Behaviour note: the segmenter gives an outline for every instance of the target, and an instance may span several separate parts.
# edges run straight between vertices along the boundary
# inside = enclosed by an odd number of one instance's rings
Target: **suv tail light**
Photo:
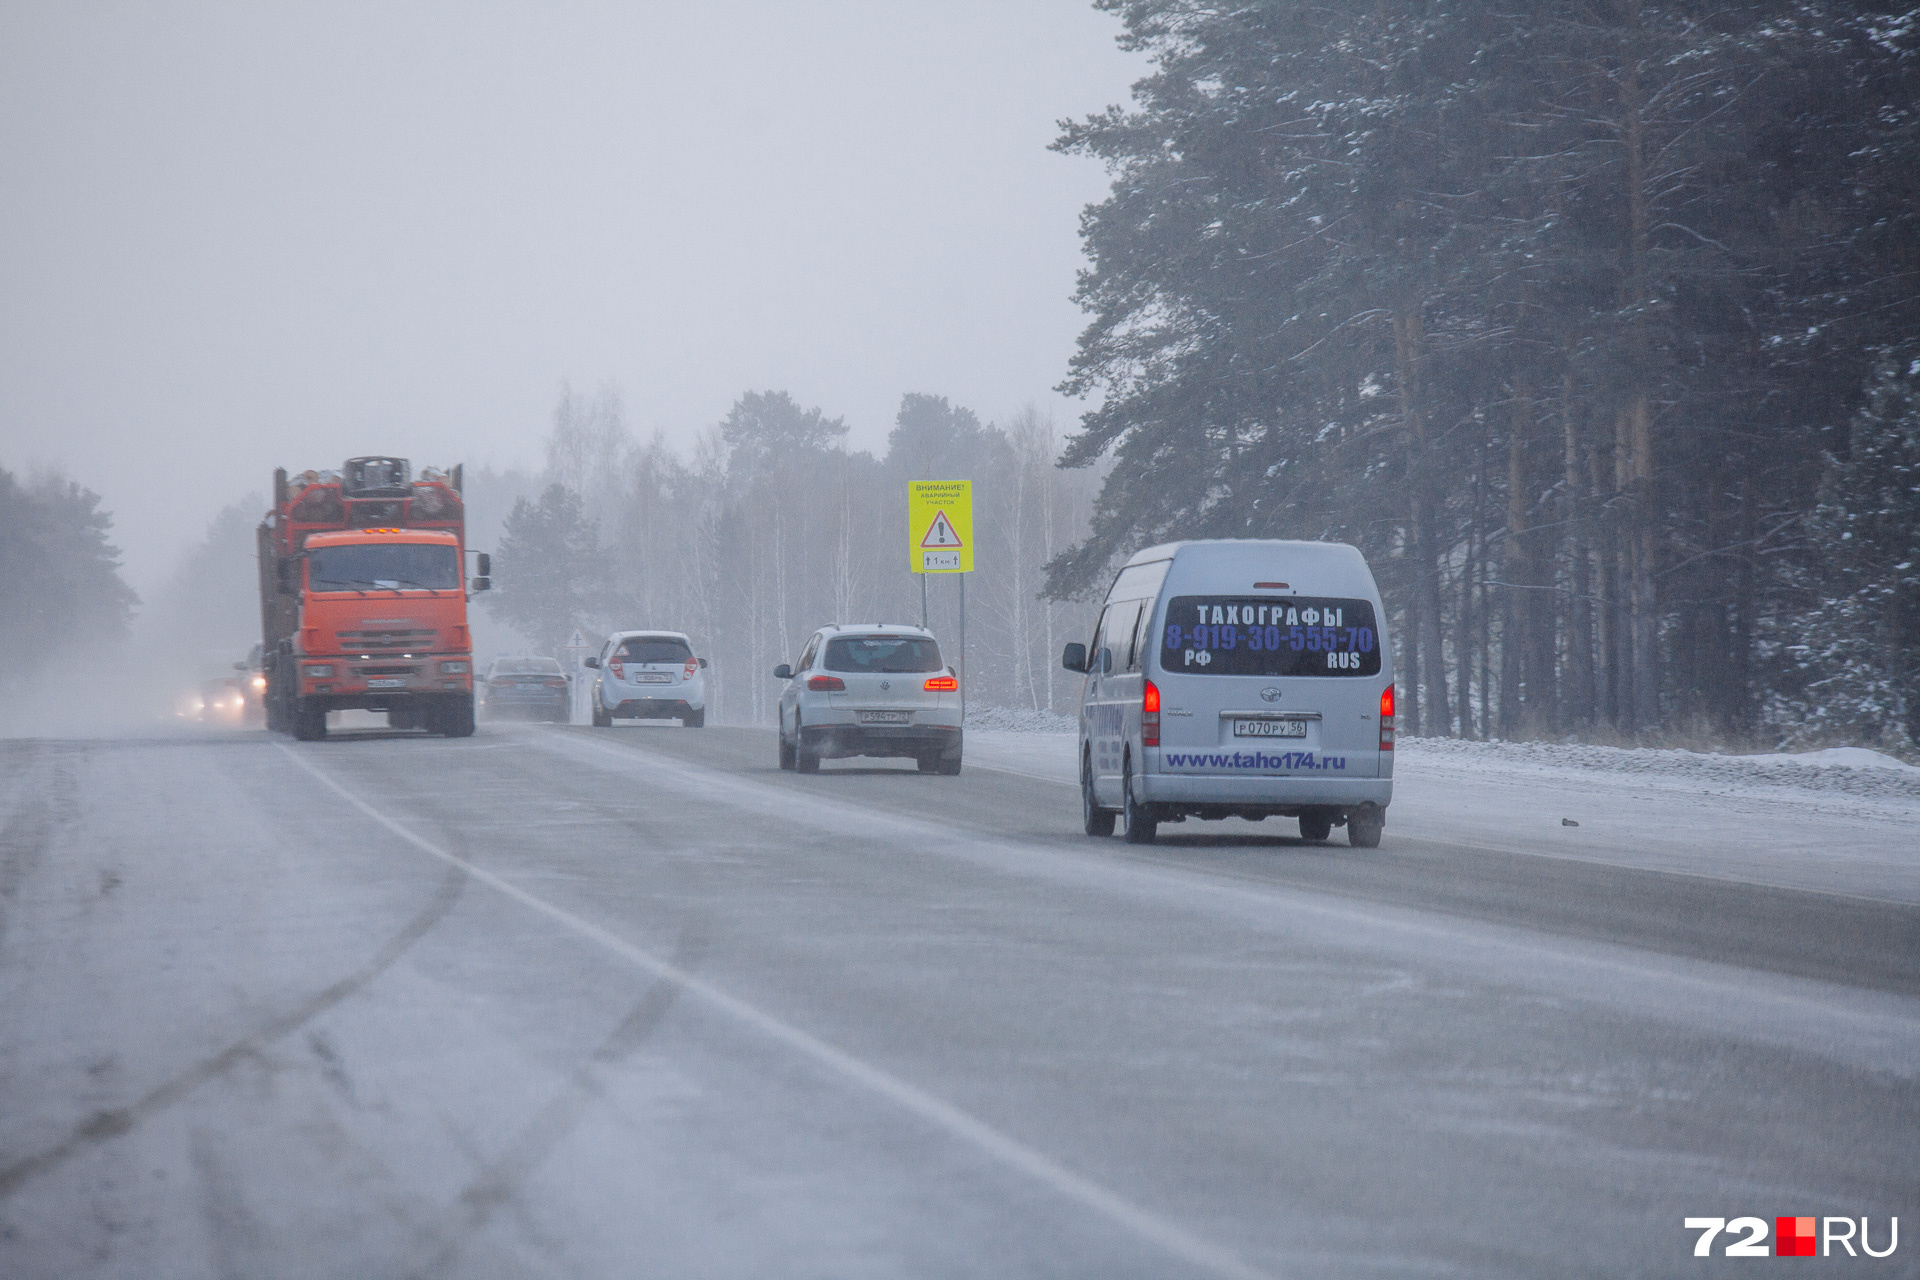
[[[1143,746],[1156,747],[1160,745],[1160,710],[1161,702],[1160,693],[1156,685],[1149,679],[1144,681],[1141,722],[1141,741]]]
[[[923,687],[924,691],[955,691],[958,687],[957,679],[950,675],[933,676],[926,680]]]
[[[829,675],[816,675],[808,679],[807,686],[810,691],[844,691],[845,687],[844,681],[840,677]]]
[[[1395,709],[1394,686],[1390,684],[1383,689],[1380,700],[1380,730],[1379,749],[1384,752],[1394,750],[1394,721]]]

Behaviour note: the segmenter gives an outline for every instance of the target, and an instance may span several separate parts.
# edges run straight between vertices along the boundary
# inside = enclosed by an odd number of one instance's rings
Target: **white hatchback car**
[[[685,728],[704,726],[706,659],[695,657],[687,634],[663,631],[621,631],[609,636],[598,656],[586,659],[586,665],[599,671],[591,687],[592,724],[607,728],[615,718],[677,718]]]
[[[812,634],[797,664],[776,666],[774,676],[789,682],[779,704],[779,767],[816,773],[823,758],[866,757],[907,757],[915,759],[921,772],[957,775],[961,770],[963,747],[959,685],[956,672],[943,663],[936,639],[924,628],[892,624],[835,624]]]

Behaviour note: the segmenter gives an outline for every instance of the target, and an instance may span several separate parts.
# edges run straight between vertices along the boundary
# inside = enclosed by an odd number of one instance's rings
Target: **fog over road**
[[[1604,833],[1574,852],[1515,835],[1498,812],[1421,824],[1397,802],[1379,851],[1300,843],[1291,822],[1171,825],[1151,848],[1080,835],[1077,796],[1058,770],[982,739],[958,779],[852,760],[807,777],[777,771],[771,730],[487,725],[466,741],[369,731],[301,745],[261,733],[158,733],[134,740],[0,741],[0,1271],[10,1276],[1487,1276],[1716,1274],[1737,1264],[1695,1261],[1683,1216],[1827,1214],[1915,1219],[1915,1138],[1920,1135],[1920,900],[1911,866],[1886,856],[1841,861],[1827,890],[1778,874],[1743,876],[1732,845],[1698,860]],[[1905,1241],[1873,1274],[1913,1276],[1920,1249]]]

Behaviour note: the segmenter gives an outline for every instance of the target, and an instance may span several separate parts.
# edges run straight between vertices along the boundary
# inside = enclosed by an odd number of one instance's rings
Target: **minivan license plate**
[[[1242,737],[1306,738],[1306,721],[1299,719],[1242,719],[1234,721],[1234,735]]]
[[[858,721],[863,724],[904,724],[909,723],[910,716],[908,712],[900,711],[863,711],[858,713]]]

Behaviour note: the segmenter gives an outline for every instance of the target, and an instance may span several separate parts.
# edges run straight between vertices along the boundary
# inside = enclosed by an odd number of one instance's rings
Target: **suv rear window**
[[[1161,668],[1168,673],[1274,676],[1371,676],[1381,671],[1380,645],[1371,603],[1356,599],[1295,597],[1286,599],[1228,596],[1181,596],[1169,601],[1162,630]]]
[[[836,637],[828,640],[823,666],[827,671],[887,673],[935,672],[943,669],[937,644],[932,638],[882,635],[862,637]]]
[[[691,660],[693,656],[687,644],[677,639],[667,638],[635,638],[623,642],[618,658],[623,662],[644,664],[651,663],[684,663]]]

